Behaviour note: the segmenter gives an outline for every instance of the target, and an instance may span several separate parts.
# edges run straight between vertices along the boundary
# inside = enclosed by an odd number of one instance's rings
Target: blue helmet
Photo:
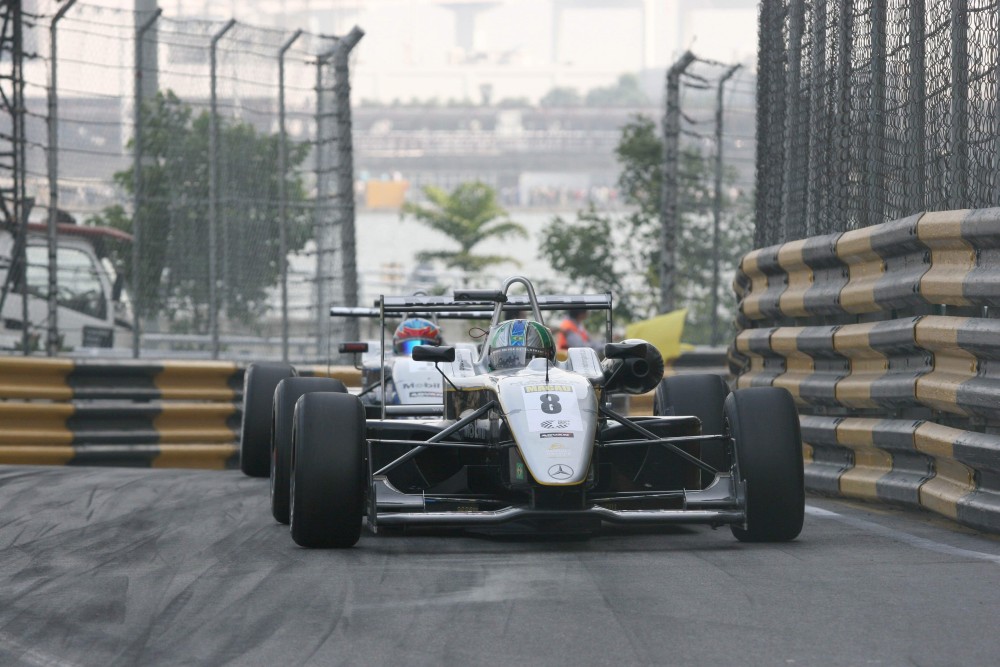
[[[414,347],[421,345],[440,345],[442,341],[440,328],[429,320],[421,318],[408,318],[399,325],[393,334],[393,348],[396,354],[411,354]]]

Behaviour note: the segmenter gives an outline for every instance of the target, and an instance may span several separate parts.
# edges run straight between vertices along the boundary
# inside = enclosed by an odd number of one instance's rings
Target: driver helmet
[[[432,322],[423,318],[408,318],[398,325],[393,336],[393,348],[396,354],[408,355],[412,353],[413,348],[420,345],[440,345],[442,341],[440,328]]]
[[[555,346],[551,334],[547,328],[539,322],[523,319],[516,319],[502,322],[496,326],[490,337],[488,345],[488,355],[490,368],[496,370],[525,367],[531,359],[540,358],[553,359],[555,355]]]

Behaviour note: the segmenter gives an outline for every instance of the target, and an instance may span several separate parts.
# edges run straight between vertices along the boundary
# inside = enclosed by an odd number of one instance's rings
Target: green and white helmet
[[[494,370],[525,367],[531,359],[538,358],[554,359],[555,353],[555,346],[549,330],[539,322],[522,319],[503,321],[495,327],[489,339],[488,348],[489,367]]]

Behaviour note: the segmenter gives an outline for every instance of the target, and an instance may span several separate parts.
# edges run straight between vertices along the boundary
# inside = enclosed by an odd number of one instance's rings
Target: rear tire
[[[291,365],[281,363],[252,363],[246,370],[244,376],[243,407],[240,437],[240,467],[243,473],[251,477],[267,477],[270,469],[270,446],[272,413],[272,402],[275,389],[281,380],[294,376],[295,372]]]
[[[321,392],[348,393],[345,385],[338,379],[319,377],[291,377],[283,380],[278,384],[273,396],[273,413],[270,452],[270,496],[272,516],[280,523],[289,524],[289,488],[294,407],[299,398],[306,393]]]
[[[804,517],[804,487],[801,437],[798,417],[791,394],[783,388],[759,387],[736,391],[727,398],[724,409],[729,431],[734,440],[740,475],[746,483],[746,527],[730,526],[734,536],[743,542],[769,542],[790,541],[801,533]]]
[[[654,415],[659,416],[675,415],[682,416],[694,415],[702,421],[702,434],[722,434],[726,431],[723,407],[727,397],[730,393],[728,386],[721,376],[711,374],[691,374],[664,378],[657,387],[654,399]],[[726,444],[720,440],[701,443],[701,460],[722,472],[728,471],[731,466],[730,458],[726,451]],[[714,477],[702,470],[702,489],[712,483]]]
[[[359,540],[364,510],[364,500],[367,477],[364,454],[365,446],[365,414],[363,405],[357,397],[341,393],[308,393],[300,397],[295,407],[293,422],[290,500],[290,528],[293,540],[300,546],[315,548],[343,548],[353,546]]]

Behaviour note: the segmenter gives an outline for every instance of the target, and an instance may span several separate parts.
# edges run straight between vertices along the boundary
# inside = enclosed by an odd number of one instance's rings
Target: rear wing
[[[497,302],[489,300],[458,300],[448,296],[418,296],[383,296],[374,308],[352,307],[332,307],[329,313],[333,317],[378,318],[384,315],[408,315],[416,317],[433,316],[440,319],[490,319]],[[544,311],[584,310],[607,311],[612,310],[612,297],[609,293],[593,295],[542,295],[537,297],[538,309]],[[513,313],[531,310],[532,305],[527,295],[509,296],[501,305],[502,312]]]
[[[372,308],[342,307],[331,307],[330,312],[331,317],[379,318],[381,334],[380,357],[380,383],[384,398],[386,385],[385,364],[386,337],[385,320],[387,316],[418,317],[427,317],[435,319],[461,319],[465,320],[488,319],[493,327],[505,313],[514,314],[530,310],[535,320],[542,321],[541,311],[584,310],[605,311],[606,342],[611,340],[612,293],[589,295],[549,295],[537,296],[529,279],[519,276],[511,276],[505,280],[501,290],[457,289],[452,296],[413,295],[407,296],[381,296]],[[522,284],[527,291],[525,295],[507,296],[508,289],[515,284]],[[387,417],[387,407],[383,399],[380,412],[383,420]],[[482,347],[480,359],[486,354],[486,346]]]

